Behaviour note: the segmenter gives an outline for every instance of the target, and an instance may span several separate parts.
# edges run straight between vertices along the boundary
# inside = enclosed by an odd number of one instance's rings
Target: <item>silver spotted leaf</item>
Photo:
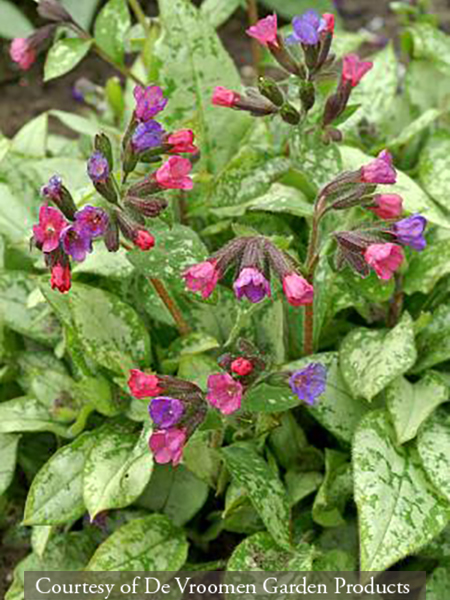
[[[418,439],[418,450],[425,470],[429,478],[446,499],[450,502],[450,416],[444,409],[438,411],[429,419],[420,432]]]

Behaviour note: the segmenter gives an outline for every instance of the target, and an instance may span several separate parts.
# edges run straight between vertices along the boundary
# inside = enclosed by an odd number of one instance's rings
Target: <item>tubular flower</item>
[[[283,290],[288,301],[293,306],[300,306],[312,304],[314,299],[314,289],[312,285],[306,281],[307,280],[295,273],[289,273],[283,279]]]
[[[89,205],[87,205],[75,213],[75,217],[76,223],[82,235],[92,239],[100,237],[104,235],[108,225],[108,215],[103,209]]]
[[[239,300],[245,297],[252,303],[258,303],[266,297],[271,295],[270,285],[266,278],[258,269],[251,267],[246,267],[240,271],[239,275],[233,285],[233,287],[236,296]]]
[[[195,138],[194,133],[190,130],[181,130],[170,134],[167,138],[167,142],[170,146],[170,153],[194,153],[198,152],[198,148],[193,143]]]
[[[202,298],[207,299],[213,292],[219,280],[219,271],[217,270],[215,261],[204,261],[204,262],[194,265],[186,270],[181,276],[185,279],[186,287],[193,292],[201,292]]]
[[[66,264],[58,263],[53,266],[51,270],[51,289],[57,289],[60,293],[65,293],[69,291],[71,287],[71,273],[70,264],[67,262]]]
[[[381,219],[391,219],[399,217],[402,213],[403,207],[403,200],[401,196],[397,194],[377,194],[373,199],[373,205],[367,207]]]
[[[187,440],[187,431],[183,428],[171,428],[167,429],[162,429],[157,431],[152,434],[149,440],[149,447],[153,454],[155,461],[159,464],[165,464],[170,463],[174,466],[178,465],[181,462],[184,446]]]
[[[70,225],[63,230],[61,234],[61,243],[65,253],[71,256],[76,262],[83,262],[85,259],[87,254],[92,251],[92,240],[90,236],[76,224]]]
[[[163,127],[155,121],[150,120],[138,124],[132,136],[131,144],[134,152],[141,153],[154,148],[160,147],[163,141],[164,131]]]
[[[149,414],[154,423],[160,428],[164,429],[171,428],[179,422],[184,412],[184,405],[182,401],[178,399],[169,397],[157,397],[152,400],[149,405]]]
[[[373,268],[379,278],[383,280],[389,280],[397,269],[399,268],[404,258],[402,249],[397,245],[390,243],[383,244],[373,244],[368,247],[364,253],[364,257],[369,266]]]
[[[426,240],[423,234],[427,224],[427,220],[422,215],[418,214],[406,218],[394,224],[392,230],[398,242],[405,246],[408,246],[417,251],[422,251],[426,246]]]
[[[393,166],[392,156],[387,150],[383,150],[376,159],[361,168],[361,181],[366,183],[377,184],[392,184],[396,183],[396,172]]]
[[[87,168],[90,179],[95,183],[102,183],[106,182],[109,177],[110,173],[108,161],[101,151],[95,151],[91,156],[88,162],[88,166]]]
[[[193,182],[189,175],[192,168],[191,162],[187,159],[176,156],[172,156],[157,171],[155,175],[156,180],[160,187],[168,189],[176,189],[189,190],[193,188]]]
[[[313,10],[308,10],[301,16],[295,16],[292,22],[293,28],[293,34],[287,38],[286,42],[289,44],[300,43],[307,46],[313,46],[319,43],[321,32],[327,29],[329,25],[329,18],[328,22],[321,18],[317,12]]]
[[[212,104],[219,106],[231,108],[235,107],[237,103],[241,100],[241,95],[234,91],[228,89],[221,86],[217,86],[213,93],[212,100]]]
[[[343,62],[342,78],[343,82],[348,82],[351,87],[356,87],[360,82],[366,73],[372,69],[373,63],[369,61],[363,61],[355,54],[349,54],[344,57]]]
[[[247,29],[246,33],[258,41],[263,45],[267,47],[269,44],[277,47],[279,45],[278,40],[277,19],[277,15],[273,14],[261,19],[254,25]]]
[[[243,392],[243,388],[240,382],[236,381],[227,373],[219,373],[208,376],[208,389],[206,398],[210,403],[212,405],[219,409],[223,414],[228,415],[234,413],[241,407],[241,403]]]
[[[48,253],[56,249],[59,245],[61,233],[68,224],[66,220],[58,209],[57,209],[44,205],[40,207],[39,216],[39,223],[33,226],[34,241],[39,248],[44,252]]]
[[[327,370],[321,363],[311,363],[305,368],[294,372],[289,379],[289,384],[293,393],[297,395],[300,400],[305,402],[310,405],[314,405],[318,397],[324,392],[326,388]]]
[[[158,396],[162,391],[162,390],[159,384],[160,380],[157,376],[146,373],[137,369],[131,369],[128,383],[132,396],[138,399],[149,398]]]
[[[36,60],[36,52],[31,46],[28,38],[15,38],[12,42],[10,46],[10,56],[13,61],[19,65],[22,70],[28,70]]]
[[[160,112],[163,111],[168,101],[163,95],[162,89],[158,86],[149,86],[145,88],[136,85],[133,92],[136,102],[135,115],[138,120],[143,121],[148,121]]]

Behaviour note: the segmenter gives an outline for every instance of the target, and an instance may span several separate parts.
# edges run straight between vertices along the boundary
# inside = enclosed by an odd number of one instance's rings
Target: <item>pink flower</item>
[[[212,103],[217,106],[229,107],[230,108],[234,107],[241,98],[240,94],[228,89],[221,86],[217,86],[214,91],[212,98]]]
[[[389,280],[393,274],[400,266],[404,258],[402,249],[397,245],[390,243],[383,244],[373,244],[368,247],[365,252],[364,255],[366,261],[375,271],[378,277],[383,280]]]
[[[137,369],[131,369],[128,383],[132,396],[139,399],[155,397],[161,394],[164,391],[159,386],[159,379],[157,376],[145,373]]]
[[[199,149],[193,144],[194,138],[194,133],[190,130],[181,130],[169,135],[166,141],[172,146],[170,150],[171,153],[196,153]]]
[[[12,42],[10,46],[10,55],[11,59],[19,65],[22,70],[28,70],[35,61],[36,59],[36,53],[30,46],[28,39],[24,38],[15,38]]]
[[[187,439],[187,432],[185,428],[171,428],[167,429],[162,429],[157,431],[152,434],[149,440],[149,447],[153,454],[155,461],[159,464],[165,464],[170,463],[174,466],[178,465],[182,458],[183,449]]]
[[[175,156],[169,158],[156,172],[156,180],[162,188],[171,189],[178,189],[189,190],[193,188],[193,181],[188,175],[192,168],[191,162],[188,159]]]
[[[203,298],[206,299],[212,294],[219,280],[219,272],[216,268],[216,265],[214,261],[205,261],[192,266],[181,275],[185,280],[187,288],[192,292],[196,292],[200,291]]]
[[[328,33],[332,33],[334,32],[335,22],[335,17],[333,14],[329,13],[324,13],[322,16],[322,20],[324,21],[325,25],[323,31],[325,31]]]
[[[231,371],[239,376],[245,376],[249,374],[253,371],[253,365],[251,361],[243,357],[236,358],[231,364]]]
[[[361,168],[361,180],[366,183],[381,184],[394,184],[396,181],[396,172],[393,166],[393,162],[391,154],[387,150],[383,150],[376,159]]]
[[[62,265],[61,263],[57,263],[51,270],[51,289],[57,289],[60,293],[65,293],[69,291],[71,287],[71,272],[69,263]]]
[[[353,87],[357,86],[366,73],[372,69],[373,63],[369,61],[361,61],[356,54],[349,54],[344,57],[343,62],[342,78],[344,82],[349,82],[352,88]]]
[[[208,390],[206,399],[214,406],[220,410],[223,414],[228,415],[233,413],[241,408],[241,401],[243,392],[243,388],[240,382],[236,381],[227,373],[219,373],[208,376]]]
[[[58,209],[44,205],[40,207],[39,216],[39,223],[33,227],[34,240],[39,248],[46,253],[53,251],[59,246],[61,231],[69,224]]]
[[[277,37],[278,34],[277,29],[277,15],[274,14],[260,20],[254,25],[247,29],[246,33],[257,40],[263,45],[267,47],[270,44],[278,47],[279,45]]]
[[[403,201],[401,196],[397,194],[377,194],[373,199],[375,205],[367,207],[381,219],[392,219],[401,216],[403,208]]]
[[[155,244],[155,240],[154,236],[150,234],[147,230],[142,229],[138,229],[135,233],[133,239],[133,243],[143,251],[147,251],[153,248]]]
[[[289,303],[294,306],[298,307],[299,306],[313,304],[314,290],[312,285],[307,282],[304,278],[295,273],[290,273],[283,278],[283,290]]]

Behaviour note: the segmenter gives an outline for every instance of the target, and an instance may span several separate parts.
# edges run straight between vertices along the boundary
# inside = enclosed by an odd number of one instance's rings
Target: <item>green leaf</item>
[[[353,462],[355,493],[355,499],[359,514],[361,556],[360,571],[383,571],[408,555],[414,553],[438,534],[446,525],[450,517],[449,506],[430,484],[422,467],[417,451],[411,445],[400,447],[395,444],[395,435],[387,413],[383,411],[374,411],[365,418],[356,432],[353,450]]]
[[[448,400],[449,394],[447,387],[437,375],[429,373],[414,385],[403,377],[396,379],[386,390],[387,405],[394,424],[398,443],[402,444],[415,438],[420,427],[439,405]]]
[[[146,486],[150,478],[153,465],[153,459],[148,447],[150,427],[144,427],[139,437],[129,430],[112,423],[105,425],[95,433],[95,442],[91,448],[84,467],[83,484],[83,494],[84,502],[92,520],[102,511],[123,508],[133,503],[140,495]]]
[[[313,205],[309,202],[304,194],[298,189],[274,182],[266,193],[249,202],[245,206],[245,210],[256,211],[261,211],[275,213],[283,213],[301,217],[312,217],[313,211]]]
[[[149,335],[142,321],[133,308],[114,295],[99,288],[76,283],[72,285],[70,293],[64,296],[47,288],[42,287],[42,291],[62,321],[76,333],[76,337],[87,356],[103,367],[120,374],[126,374],[130,368],[139,365],[148,365],[150,358],[150,340]]]
[[[197,431],[189,440],[184,450],[183,457],[183,461],[187,468],[201,480],[205,482],[211,487],[215,489],[219,475],[221,463],[221,458],[219,450],[211,447],[208,432]]]
[[[430,108],[413,121],[394,139],[388,142],[389,149],[397,149],[408,144],[419,133],[421,133],[439,118],[443,114],[442,111],[435,108]]]
[[[6,0],[0,0],[0,13],[2,18],[0,22],[0,37],[8,39],[18,38],[22,38],[26,37],[32,33],[34,28],[32,24],[19,8],[16,7],[13,3]]]
[[[450,273],[450,239],[443,239],[434,241],[426,247],[424,251],[413,254],[409,262],[408,269],[405,275],[403,285],[404,289],[407,294],[412,294],[418,292],[426,294],[430,293],[438,281]]]
[[[67,429],[62,423],[58,423],[49,410],[35,399],[24,396],[0,403],[0,433],[28,432],[49,431],[67,438]]]
[[[11,150],[16,153],[32,157],[44,157],[46,152],[48,128],[48,117],[47,113],[43,113],[26,123],[16,134],[12,141]]]
[[[420,182],[424,188],[434,200],[447,210],[450,206],[447,192],[450,181],[449,171],[450,167],[450,135],[444,131],[439,131],[430,136],[420,154],[418,169]]]
[[[151,511],[163,513],[177,526],[183,526],[194,517],[206,502],[209,493],[208,485],[187,469],[183,464],[174,468],[169,465],[156,465],[149,484],[137,503]]]
[[[204,260],[207,256],[207,250],[200,238],[191,228],[178,224],[169,229],[163,225],[159,224],[151,228],[158,242],[151,252],[145,253],[139,250],[129,251],[128,256],[131,263],[146,276],[163,279],[173,285],[179,292],[184,292],[185,286],[181,274],[184,270],[193,264]]]
[[[285,489],[276,474],[262,457],[258,455],[252,447],[247,445],[234,444],[222,450],[226,465],[237,483],[246,490],[252,503],[275,541],[284,549],[290,549],[289,519],[290,520],[288,499]]]
[[[155,514],[147,517],[134,519],[117,530],[104,542],[100,545],[86,568],[89,571],[178,571],[184,565],[187,555],[188,545],[183,532],[174,526],[168,518],[162,515]]]
[[[419,333],[417,337],[417,346],[419,357],[414,372],[419,372],[432,367],[437,364],[444,362],[450,359],[450,306],[443,304],[434,313],[430,321]]]
[[[317,490],[320,486],[323,480],[323,474],[317,471],[300,472],[293,470],[286,472],[285,480],[291,506],[293,506]]]
[[[46,549],[51,536],[55,533],[56,527],[52,526],[33,526],[32,530],[31,539],[31,543],[33,551],[38,557],[42,559]]]
[[[35,306],[29,307],[28,303],[30,296],[36,289],[37,280],[29,274],[16,271],[5,271],[0,273],[0,311],[3,321],[7,326],[21,334],[52,348],[60,338],[61,332],[58,322],[45,303],[39,303]]]
[[[92,41],[76,38],[65,38],[54,43],[47,54],[44,70],[44,81],[48,81],[61,76],[67,73],[77,66],[80,61],[84,58],[89,51],[92,45]]]
[[[312,513],[315,522],[324,527],[335,527],[345,524],[343,514],[347,501],[351,497],[353,490],[351,471],[351,467],[346,454],[332,450],[326,449],[325,454],[326,471],[324,479],[315,498]]]
[[[437,203],[436,203],[409,177],[401,171],[397,170],[397,182],[392,191],[394,191],[403,197],[405,210],[410,213],[423,213],[429,221],[450,229],[450,219]],[[368,156],[358,149],[350,146],[340,146],[343,163],[343,169],[354,170],[371,161],[373,157]]]
[[[450,587],[450,568],[446,567],[441,567],[436,569],[435,569],[429,578],[427,576],[426,593],[426,600],[442,600],[447,594]]]
[[[8,434],[0,434],[0,496],[4,493],[9,486],[13,478],[15,470],[18,443],[20,439],[20,435]]]
[[[276,413],[286,411],[296,406],[300,403],[298,398],[293,394],[288,385],[282,387],[278,387],[264,383],[250,388],[248,392],[244,395],[243,406],[245,411],[268,413]]]
[[[169,105],[164,114],[165,125],[170,129],[193,120],[207,168],[212,172],[216,172],[235,154],[241,143],[242,138],[252,121],[249,115],[242,112],[230,114],[228,110],[212,105],[210,99],[214,88],[220,85],[239,91],[241,87],[240,76],[232,60],[224,48],[208,18],[188,0],[159,0],[160,17],[164,34],[155,45],[155,52],[160,64],[159,82],[169,100]]]
[[[412,57],[416,59],[425,60],[447,70],[450,68],[450,60],[449,56],[450,48],[450,41],[448,35],[438,29],[438,28],[426,23],[416,23],[407,30],[413,42],[411,52]]]
[[[40,470],[34,479],[27,497],[24,518],[24,525],[59,525],[75,521],[85,513],[86,509],[83,500],[83,472],[87,458],[96,438],[96,434],[83,433],[75,441],[58,450]]]
[[[99,13],[95,23],[95,40],[99,47],[118,65],[122,65],[124,61],[124,50],[126,35],[131,25],[131,20],[126,0],[109,0]]]
[[[306,544],[301,544],[294,550],[290,552],[277,545],[269,533],[265,532],[259,532],[243,540],[234,550],[227,564],[227,571],[237,571],[241,572],[256,571],[308,571],[312,570],[312,559],[314,551],[313,547]]]
[[[370,401],[392,381],[410,369],[415,363],[417,356],[414,339],[414,332],[412,319],[406,312],[398,325],[393,330],[372,330],[364,328],[358,328],[349,333],[342,343],[340,351],[340,362],[343,376],[353,395],[358,397],[362,397]]]
[[[314,187],[314,195],[323,186],[343,170],[340,146],[333,144],[326,144],[323,142],[320,133],[313,135],[304,136],[299,144],[295,165],[296,170],[308,181],[308,185]]]
[[[450,417],[443,409],[434,414],[425,424],[419,434],[418,441],[418,449],[422,463],[429,478],[443,496],[450,502]]]
[[[243,0],[204,0],[201,5],[201,13],[208,19],[212,26],[216,29],[225,23],[239,7],[245,6]]]
[[[87,30],[89,29],[96,10],[101,0],[61,0],[61,2],[71,15],[75,21]]]

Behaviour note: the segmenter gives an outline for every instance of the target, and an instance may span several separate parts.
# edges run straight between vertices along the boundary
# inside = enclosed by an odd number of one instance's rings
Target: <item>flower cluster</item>
[[[220,86],[214,90],[212,101],[215,105],[247,111],[256,116],[279,114],[284,121],[293,125],[298,124],[303,116],[314,106],[316,97],[315,81],[324,73],[329,73],[336,57],[330,53],[333,39],[335,19],[333,14],[326,13],[322,15],[313,10],[309,10],[302,15],[297,16],[292,20],[293,33],[285,39],[278,30],[276,13],[259,21],[247,30],[248,35],[255,39],[269,50],[286,75],[292,74],[297,77],[301,104],[301,112],[289,102],[285,93],[273,79],[266,77],[260,79],[258,92],[250,88],[244,95]],[[361,61],[357,55],[351,54],[344,57],[341,78],[336,92],[327,100],[322,121],[326,140],[340,139],[340,133],[329,127],[344,111],[348,104],[352,89],[360,82],[362,78],[373,66],[371,62]],[[301,46],[305,61],[299,62],[287,48],[294,45]]]
[[[266,238],[261,236],[236,238],[230,242],[205,261],[190,267],[182,275],[189,290],[195,292],[200,292],[204,299],[208,298],[213,292],[217,284],[231,266],[236,266],[236,275],[233,285],[233,289],[237,299],[245,298],[252,303],[258,303],[266,297],[271,297],[270,277],[272,270],[277,275],[282,285],[284,293],[289,303],[294,306],[308,305],[312,303],[314,293],[313,286],[297,272],[297,266],[290,255],[280,250]]]
[[[417,251],[423,250],[427,244],[423,234],[427,223],[425,216],[415,215],[401,219],[403,208],[403,198],[397,194],[377,194],[376,189],[378,184],[394,184],[396,180],[396,173],[390,153],[384,150],[371,162],[356,171],[342,173],[323,188],[318,197],[324,212],[331,210],[341,210],[357,206],[367,209],[383,220],[367,224],[350,231],[334,232],[338,246],[335,263],[340,270],[346,263],[358,274],[363,277],[368,276],[372,268],[381,280],[388,280],[401,265],[404,259],[402,247],[409,247]]]
[[[108,251],[115,252],[120,248],[120,233],[140,250],[149,251],[155,246],[155,238],[146,227],[146,218],[154,218],[167,208],[167,200],[157,195],[169,189],[189,190],[194,186],[190,174],[192,166],[190,161],[178,154],[197,152],[192,131],[186,130],[168,133],[152,118],[165,108],[167,102],[159,86],[136,87],[134,93],[136,104],[132,118],[124,137],[123,144],[122,168],[123,176],[121,185],[115,175],[112,144],[105,134],[95,136],[94,150],[87,163],[87,173],[97,191],[107,203],[103,209],[89,205],[78,211],[71,195],[58,175],[54,175],[42,189],[43,198],[57,206],[52,207],[47,204],[41,207],[38,224],[33,228],[33,238],[35,246],[44,252],[46,264],[51,270],[51,286],[62,292],[67,292],[71,285],[70,259],[81,263],[93,249],[93,241],[102,237]],[[126,187],[126,179],[140,161],[144,162],[162,162],[154,172]],[[168,158],[164,163],[161,157],[168,154]]]

